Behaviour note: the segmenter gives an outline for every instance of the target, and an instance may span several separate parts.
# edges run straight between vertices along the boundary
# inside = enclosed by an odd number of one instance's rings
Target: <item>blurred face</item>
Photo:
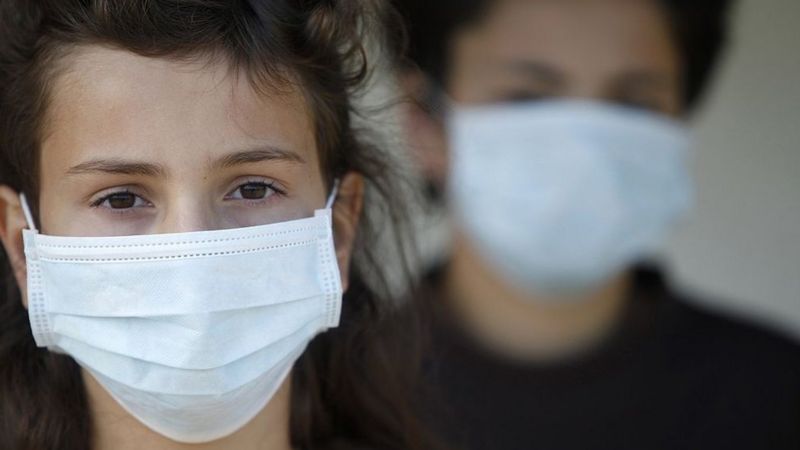
[[[448,91],[456,101],[470,104],[568,97],[600,100],[675,115],[681,111],[681,85],[679,56],[671,37],[665,12],[653,0],[498,0],[484,20],[456,35],[451,48],[452,57]]]

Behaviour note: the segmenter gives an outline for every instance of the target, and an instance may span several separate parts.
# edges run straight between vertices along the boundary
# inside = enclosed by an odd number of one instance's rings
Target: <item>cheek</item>
[[[43,234],[67,236],[87,236],[94,235],[89,231],[95,228],[80,216],[76,200],[63,189],[54,189],[43,183],[40,195],[39,212],[39,231]]]
[[[224,222],[227,228],[234,228],[256,226],[287,221],[296,220],[308,217],[313,214],[315,202],[311,201],[305,201],[301,202],[282,199],[278,199],[274,202],[274,206],[264,206],[257,204],[251,205],[246,202],[242,204],[230,205],[223,206],[220,210],[216,212],[221,218],[220,222]]]
[[[686,108],[683,100],[680,94],[676,93],[675,95],[670,95],[668,99],[666,100],[664,105],[665,107],[664,112],[668,115],[677,118],[684,116],[686,112]]]
[[[453,100],[462,104],[477,104],[486,103],[492,101],[492,87],[498,80],[480,68],[472,66],[468,61],[464,62],[453,66],[452,72],[447,81],[447,91]]]
[[[684,86],[679,76],[676,75],[672,84],[674,88],[663,89],[654,96],[657,103],[658,111],[672,117],[680,117],[684,115],[685,111],[684,90]]]

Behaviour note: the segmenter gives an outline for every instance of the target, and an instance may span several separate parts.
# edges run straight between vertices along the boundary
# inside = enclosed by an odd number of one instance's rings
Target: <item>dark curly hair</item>
[[[387,10],[364,0],[0,0],[0,183],[26,194],[37,212],[39,151],[52,81],[62,60],[68,59],[71,46],[100,44],[155,58],[220,58],[248,75],[249,82],[261,92],[291,82],[300,87],[313,114],[323,174],[328,182],[350,170],[362,174],[367,182],[367,198],[355,250],[355,266],[343,302],[342,325],[317,337],[294,367],[291,412],[291,440],[296,449],[334,448],[339,445],[386,449],[432,449],[408,402],[411,396],[413,330],[402,330],[405,341],[392,340],[396,324],[378,258],[372,253],[374,240],[383,237],[369,224],[377,206],[390,223],[401,223],[403,209],[398,203],[396,182],[389,159],[353,125],[353,96],[364,86],[368,73],[364,36]],[[73,359],[36,347],[21,298],[4,254],[0,253],[0,449],[48,450],[91,449],[92,422],[80,370]],[[407,365],[401,355],[410,354]],[[368,271],[370,283],[362,281]]]

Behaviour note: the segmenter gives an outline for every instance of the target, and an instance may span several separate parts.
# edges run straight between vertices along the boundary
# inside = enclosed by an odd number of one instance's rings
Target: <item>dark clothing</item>
[[[656,271],[638,271],[624,318],[614,335],[585,357],[555,366],[539,366],[508,362],[483,351],[449,320],[443,307],[435,314],[431,349],[426,358],[426,376],[435,395],[423,395],[423,405],[429,421],[456,449],[477,450],[623,450],[673,450],[800,449],[800,347],[778,335],[731,318],[726,318],[698,307],[671,293]],[[442,284],[438,276],[428,279],[433,287]]]

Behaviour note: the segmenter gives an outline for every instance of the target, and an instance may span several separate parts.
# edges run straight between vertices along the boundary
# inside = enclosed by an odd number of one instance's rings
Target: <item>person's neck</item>
[[[603,340],[614,328],[622,312],[629,285],[628,274],[621,275],[597,289],[573,298],[554,299],[534,295],[515,288],[490,269],[465,237],[461,235],[456,237],[452,259],[445,275],[445,287],[450,306],[461,326],[482,345],[495,354],[516,360],[541,363],[551,363],[566,359],[591,349]]]
[[[184,444],[173,441],[151,430],[125,411],[85,369],[83,375],[85,381],[93,422],[93,447],[97,450],[131,450],[145,448],[149,450],[215,450],[219,449],[254,450],[291,450],[289,431],[289,415],[291,382],[289,377],[264,409],[244,427],[225,438],[204,444]]]

